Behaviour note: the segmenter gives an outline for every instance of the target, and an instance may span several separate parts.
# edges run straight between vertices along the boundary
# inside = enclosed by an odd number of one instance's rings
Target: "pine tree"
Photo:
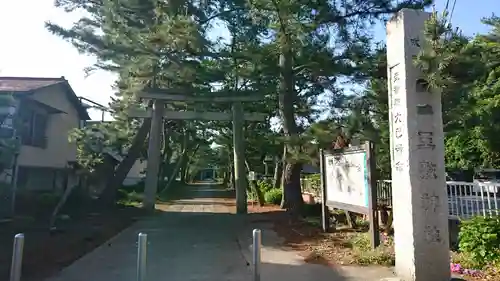
[[[308,3],[292,0],[256,0],[251,2],[251,13],[255,22],[262,26],[266,26],[271,32],[275,52],[279,57],[279,73],[278,100],[280,116],[282,120],[283,130],[286,140],[286,165],[284,171],[285,177],[282,207],[294,210],[300,209],[302,202],[300,183],[300,175],[303,160],[296,156],[301,154],[299,137],[301,130],[297,122],[298,114],[296,106],[301,104],[301,96],[311,100],[325,90],[330,90],[335,93],[336,80],[344,76],[355,76],[358,70],[355,63],[363,59],[369,49],[369,36],[364,32],[377,18],[395,12],[403,7],[422,8],[432,1],[405,1],[397,5],[390,1],[377,0],[371,1],[345,1],[340,4],[333,5],[328,1],[317,1]],[[304,85],[300,92],[296,89],[298,85]]]
[[[185,87],[192,90],[201,87],[206,88],[209,81],[200,78],[198,74],[201,63],[195,59],[207,50],[204,29],[193,19],[193,15],[200,15],[200,10],[181,1],[168,2],[152,0],[87,1],[69,0],[56,2],[60,7],[67,9],[82,8],[89,13],[68,30],[52,23],[47,23],[47,28],[53,33],[70,41],[79,51],[96,56],[98,61],[93,67],[117,72],[120,76],[117,85],[118,92],[111,105],[115,111],[114,116],[116,121],[109,125],[100,125],[100,130],[105,131],[107,136],[116,135],[116,132],[125,132],[126,141],[117,150],[124,152],[125,158],[115,170],[115,175],[108,186],[109,196],[104,196],[112,201],[116,190],[121,184],[136,159],[143,153],[145,141],[150,125],[150,120],[134,120],[128,117],[128,109],[139,104],[146,105],[137,98],[137,93],[148,87]],[[170,106],[186,108],[184,104]],[[90,154],[93,152],[83,149],[84,153]],[[85,140],[85,135],[78,139]],[[103,156],[98,154],[96,158]]]

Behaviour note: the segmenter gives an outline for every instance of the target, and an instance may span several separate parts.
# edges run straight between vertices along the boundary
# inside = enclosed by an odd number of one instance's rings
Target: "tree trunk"
[[[181,166],[182,172],[181,177],[181,181],[185,183],[188,182],[189,179],[192,179],[192,175],[190,178],[189,169],[189,162],[190,164],[192,158],[196,153],[200,146],[200,144],[196,144],[195,147],[193,147],[191,152],[189,152],[189,149],[186,149],[186,157],[183,158],[183,161]]]
[[[232,156],[232,146],[229,146],[228,155],[228,169],[229,183],[228,187],[231,189],[235,189],[235,184],[234,167],[233,162],[234,160]]]
[[[300,178],[300,173],[302,167],[300,163],[287,163],[285,167],[284,174],[284,178],[283,195],[281,204],[281,208],[289,210],[294,216],[299,214],[303,204],[303,200],[301,191]]]
[[[258,204],[260,207],[264,206],[265,202],[265,200],[264,195],[260,189],[259,184],[258,186],[257,181],[253,180],[251,181],[249,181],[249,185],[256,195],[258,203]]]
[[[248,161],[245,160],[245,166],[247,171],[246,175],[247,177],[246,176],[247,184],[247,190],[248,192],[252,192],[251,180],[250,182],[248,179],[248,175],[251,170],[250,166],[248,162]],[[257,192],[256,195],[258,195]]]
[[[142,150],[144,146],[145,140],[149,132],[151,124],[151,118],[145,118],[134,139],[130,148],[129,149],[127,154],[124,158],[118,165],[115,170],[114,175],[109,181],[106,188],[101,195],[102,200],[107,203],[114,204],[116,200],[117,191],[121,186],[123,182],[127,176],[130,170],[136,161],[139,157]]]
[[[68,187],[68,174],[64,180],[65,184],[64,185],[66,188],[63,194],[58,203],[54,209],[52,214],[51,217],[49,225],[49,229],[51,229],[54,227],[57,217],[59,214],[59,212],[65,204],[67,200],[73,191],[78,188],[78,185],[72,185]],[[68,170],[66,170],[66,173],[68,173]]]
[[[95,172],[91,174],[90,184],[93,184],[97,186],[104,186],[100,193],[98,201],[99,205],[107,206],[111,206],[115,204],[116,200],[117,190],[120,188],[123,181],[116,185],[116,187],[111,186],[110,181],[114,179],[109,177],[109,175],[112,175],[115,170],[116,160],[108,154],[104,154],[103,162],[96,167]]]
[[[235,189],[234,178],[234,167],[235,166],[231,165],[229,167],[229,182],[228,187],[231,189]]]
[[[283,173],[283,168],[282,161],[276,161],[274,173],[274,188],[280,188],[282,183]]]
[[[189,140],[188,131],[184,128],[181,146],[181,151],[184,153],[178,157],[181,157],[179,158],[181,162],[179,164],[180,178],[181,182],[185,183],[186,182],[187,170],[188,159],[189,157],[187,156],[188,142]]]
[[[228,187],[229,187],[229,183],[230,173],[231,172],[227,171],[225,173],[224,171],[222,185]]]
[[[163,135],[163,140],[162,161],[160,165],[160,169],[159,172],[158,177],[159,186],[165,186],[166,182],[165,181],[165,177],[168,176],[169,172],[171,168],[171,160],[173,153],[173,151],[170,145],[170,138],[172,131],[172,123],[167,121],[168,122],[164,122]],[[171,180],[169,177],[167,181]]]
[[[177,160],[176,164],[174,168],[170,174],[168,178],[168,180],[166,184],[162,190],[159,192],[161,193],[165,192],[169,187],[174,180],[181,167],[181,165],[183,161],[183,159],[187,157],[185,152],[184,150]]]
[[[287,42],[287,34],[281,34],[282,41],[281,44],[281,51],[279,64],[280,68],[279,103],[279,109],[283,122],[283,130],[286,140],[285,146],[287,152],[296,152],[297,148],[290,143],[290,139],[294,139],[298,137],[298,129],[295,118],[294,106],[296,97],[293,68],[293,54],[289,42]],[[300,181],[300,176],[302,164],[298,161],[285,156],[286,161],[283,168],[284,172],[284,176],[283,195],[281,204],[281,208],[287,209],[294,217],[299,215],[301,209],[303,204]]]
[[[181,167],[181,180],[183,183],[187,183],[189,180],[189,166],[190,158],[188,154],[185,155],[187,156],[183,157]]]

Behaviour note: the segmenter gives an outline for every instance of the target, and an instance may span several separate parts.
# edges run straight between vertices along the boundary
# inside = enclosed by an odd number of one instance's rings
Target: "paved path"
[[[234,214],[234,207],[231,200],[224,199],[228,192],[210,186],[194,185],[190,193],[182,199],[162,208],[165,212],[157,216],[138,222],[107,243],[74,263],[47,281],[136,281],[137,233],[142,232],[147,233],[149,242],[148,248],[147,281],[218,281],[231,280],[252,281],[251,263],[251,229],[256,225],[248,225],[248,216],[244,217]],[[344,268],[338,271],[321,265],[305,264],[302,259],[292,252],[286,252],[275,247],[280,240],[266,225],[259,225],[263,228],[262,273],[262,281],[296,281],[313,280],[317,281],[366,280],[374,280],[390,276],[389,270],[372,269]]]

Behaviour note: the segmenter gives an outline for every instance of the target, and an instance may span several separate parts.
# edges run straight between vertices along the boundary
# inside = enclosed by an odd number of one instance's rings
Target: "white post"
[[[253,233],[253,248],[252,246],[253,253],[252,258],[253,256],[253,281],[260,281],[261,279],[261,248],[262,244],[261,239],[261,230],[259,229],[254,229],[252,235]]]
[[[136,280],[139,281],[145,281],[146,279],[147,255],[147,246],[148,242],[147,238],[147,234],[143,233],[139,233],[138,236],[138,241],[137,262],[137,276]]]
[[[13,251],[11,264],[10,277],[10,281],[21,281],[22,265],[23,256],[24,242],[24,235],[22,234],[16,234],[14,238]]]
[[[389,103],[391,147],[392,182],[397,184],[393,184],[393,202],[395,237],[396,271],[399,278],[406,281],[450,281],[447,191],[446,190],[444,158],[444,139],[442,119],[441,98],[440,93],[429,93],[418,69],[414,66],[413,58],[419,51],[423,40],[422,33],[424,25],[430,14],[422,11],[403,9],[387,24],[387,46]]]

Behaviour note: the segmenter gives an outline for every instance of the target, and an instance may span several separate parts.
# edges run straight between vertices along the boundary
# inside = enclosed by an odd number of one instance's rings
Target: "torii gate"
[[[243,113],[242,102],[255,102],[263,100],[264,96],[257,96],[253,95],[245,96],[230,96],[204,97],[186,96],[184,90],[164,89],[151,89],[139,93],[138,97],[145,99],[153,100],[153,109],[144,110],[136,109],[129,110],[129,117],[148,118],[152,118],[149,136],[148,155],[145,186],[145,195],[143,201],[143,207],[147,209],[154,209],[156,198],[161,150],[161,136],[163,119],[188,120],[232,121],[233,127],[234,178],[236,193],[236,210],[237,214],[247,214],[247,185],[245,169],[245,152],[243,136],[243,129],[244,121],[248,121],[261,122],[266,120],[267,115],[263,113]],[[173,111],[165,111],[165,101],[199,102],[224,103],[232,103],[232,113],[219,112]]]

